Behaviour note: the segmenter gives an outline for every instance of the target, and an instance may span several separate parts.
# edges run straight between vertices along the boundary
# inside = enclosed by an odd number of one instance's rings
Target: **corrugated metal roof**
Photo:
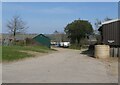
[[[120,19],[116,19],[107,21],[101,23],[101,25],[99,25],[99,29],[98,29],[99,31],[101,27],[106,24],[112,23],[118,21],[120,21]]]
[[[113,22],[120,21],[120,19],[113,19],[115,20],[111,20],[103,22],[101,25],[108,24]]]

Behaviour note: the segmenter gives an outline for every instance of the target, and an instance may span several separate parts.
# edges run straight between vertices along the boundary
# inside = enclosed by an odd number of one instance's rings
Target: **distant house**
[[[120,47],[120,19],[115,19],[117,20],[112,20],[104,22],[103,22],[98,30],[100,31],[101,35],[101,43],[112,46],[115,46]]]
[[[49,49],[51,45],[50,43],[50,39],[46,36],[42,34],[40,34],[38,35],[34,37],[33,36],[33,40],[34,40],[40,44],[48,47]]]
[[[48,35],[51,40],[51,45],[54,45],[60,47],[68,47],[70,45],[70,41],[66,34],[62,33],[54,33],[56,34],[52,34]]]

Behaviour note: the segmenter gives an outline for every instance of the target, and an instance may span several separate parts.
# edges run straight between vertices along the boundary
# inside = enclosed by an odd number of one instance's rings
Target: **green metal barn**
[[[50,43],[50,39],[46,36],[42,34],[40,34],[36,36],[32,39],[34,40],[40,44],[48,47],[49,49],[51,45]]]

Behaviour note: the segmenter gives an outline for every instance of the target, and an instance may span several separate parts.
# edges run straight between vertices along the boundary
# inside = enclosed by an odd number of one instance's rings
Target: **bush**
[[[27,45],[26,44],[24,40],[18,40],[14,42],[14,45],[23,46]]]
[[[41,44],[36,41],[35,40],[30,38],[26,38],[25,41],[26,41],[26,45],[29,46],[29,45],[32,46],[40,46]]]
[[[81,48],[87,49],[88,47],[89,49],[89,45],[82,45]]]
[[[82,46],[79,44],[71,44],[69,48],[73,49],[77,49],[80,50]]]
[[[96,45],[90,45],[89,48],[89,50],[94,50],[95,46]]]
[[[28,45],[32,44],[32,39],[28,38],[24,39],[26,40],[26,45]]]

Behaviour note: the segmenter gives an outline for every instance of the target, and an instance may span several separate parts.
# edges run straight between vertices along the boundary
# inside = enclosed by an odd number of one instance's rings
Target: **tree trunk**
[[[74,44],[76,43],[76,38],[75,37],[71,37],[71,43]]]
[[[77,37],[77,43],[80,44],[80,37]]]

